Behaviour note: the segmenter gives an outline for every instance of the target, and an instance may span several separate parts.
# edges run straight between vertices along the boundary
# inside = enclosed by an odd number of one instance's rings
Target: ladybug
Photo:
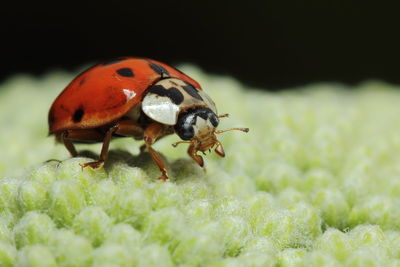
[[[141,150],[147,149],[162,173],[160,179],[164,181],[168,180],[167,170],[161,157],[152,147],[153,143],[165,136],[175,133],[183,140],[174,144],[189,143],[188,153],[200,167],[204,166],[203,158],[196,152],[209,150],[214,147],[217,154],[223,158],[225,154],[222,145],[216,138],[216,134],[232,130],[237,130],[248,132],[248,128],[234,128],[222,131],[216,129],[219,123],[219,119],[229,114],[218,115],[216,107],[212,99],[205,93],[197,82],[178,70],[163,63],[151,59],[130,57],[124,57],[103,62],[92,67],[77,76],[60,94],[53,103],[48,114],[49,134],[54,134],[57,141],[63,143],[73,158],[78,155],[73,143],[83,143],[103,142],[99,160],[83,164],[82,167],[100,168],[107,159],[110,141],[112,137],[132,137],[137,140],[145,140]]]

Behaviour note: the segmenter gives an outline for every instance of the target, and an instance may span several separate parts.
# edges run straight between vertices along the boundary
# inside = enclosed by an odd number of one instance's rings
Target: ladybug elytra
[[[215,147],[215,152],[222,157],[226,156],[221,144],[217,139],[215,135],[226,131],[237,130],[247,132],[249,128],[234,128],[222,131],[216,130],[220,118],[229,116],[226,114],[218,115],[216,107],[212,100],[202,89],[198,83],[178,70],[158,61],[142,58],[127,57],[116,59],[98,64],[90,68],[79,75],[65,88],[52,104],[48,115],[49,133],[54,134],[57,140],[63,143],[73,158],[78,155],[73,143],[86,142],[102,142],[103,146],[98,161],[82,164],[83,167],[97,168],[103,165],[107,158],[110,140],[113,136],[132,137],[138,140],[144,140],[143,148],[148,150],[152,158],[160,169],[161,173],[160,179],[166,181],[168,177],[164,162],[159,155],[151,146],[154,142],[167,135],[175,133],[183,140],[174,144],[189,143],[188,153],[202,168],[204,164],[202,157],[196,152],[209,150]]]

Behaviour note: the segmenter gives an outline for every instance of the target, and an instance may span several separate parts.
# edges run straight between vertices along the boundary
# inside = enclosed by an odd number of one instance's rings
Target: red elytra
[[[98,64],[90,68],[79,75],[64,89],[51,106],[48,117],[49,127],[49,133],[55,135],[57,140],[63,143],[73,157],[77,155],[73,142],[103,142],[102,150],[98,161],[86,163],[83,167],[89,166],[93,168],[97,168],[103,165],[107,158],[109,144],[112,136],[121,136],[132,137],[145,142],[141,150],[147,149],[162,173],[160,179],[166,181],[168,177],[164,162],[155,150],[151,146],[154,142],[165,136],[175,132],[185,141],[176,143],[190,143],[188,153],[200,166],[204,165],[202,157],[197,155],[197,151],[209,150],[216,145],[215,152],[221,156],[225,156],[221,143],[216,139],[215,134],[226,132],[216,130],[220,118],[228,116],[224,114],[218,117],[214,102],[202,90],[200,85],[191,78],[176,69],[158,61],[142,58],[125,57],[116,59]],[[248,132],[248,128],[234,128],[234,129]]]
[[[171,78],[176,78],[192,84],[197,88],[201,90],[201,86],[195,81],[178,70],[163,63],[151,59],[135,58],[121,58],[115,60],[95,65],[82,73],[73,80],[62,92],[56,99],[50,109],[49,116],[49,129],[51,134],[65,130],[93,128],[107,124],[118,119],[124,115],[142,100],[144,92],[153,84],[162,78],[162,69],[166,70]],[[134,77],[125,77],[117,74],[118,69],[130,68],[133,73]],[[84,109],[84,116],[78,121],[73,119],[75,112]],[[127,93],[123,90],[128,90],[134,93],[134,97],[127,101]],[[154,64],[155,68],[159,67],[158,72],[151,67],[150,63]]]

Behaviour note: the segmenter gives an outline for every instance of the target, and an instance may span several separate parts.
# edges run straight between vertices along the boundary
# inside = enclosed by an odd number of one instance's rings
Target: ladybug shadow
[[[119,165],[127,165],[130,167],[136,167],[142,169],[148,176],[150,180],[157,181],[161,174],[160,170],[152,158],[149,152],[143,151],[136,155],[132,154],[125,150],[110,150],[107,161],[104,165],[104,168],[108,174],[111,170]],[[200,167],[190,158],[180,158],[170,162],[163,154],[159,153],[165,163],[171,181],[176,181],[205,175],[205,169]],[[88,150],[84,150],[79,153],[79,156],[90,158],[94,160],[98,159],[98,154]]]

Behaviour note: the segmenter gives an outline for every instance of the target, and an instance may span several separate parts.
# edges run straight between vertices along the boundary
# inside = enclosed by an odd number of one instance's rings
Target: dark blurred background
[[[41,2],[37,1],[8,3],[13,6],[0,9],[1,81],[13,73],[27,72],[39,75],[55,68],[73,70],[87,63],[119,56],[134,56],[149,57],[172,64],[191,62],[212,73],[232,75],[250,85],[276,90],[321,81],[332,81],[352,84],[369,79],[380,79],[393,83],[400,83],[400,74],[399,8],[384,2],[340,0],[330,1],[210,1],[112,1],[83,1],[76,3],[65,1]]]

